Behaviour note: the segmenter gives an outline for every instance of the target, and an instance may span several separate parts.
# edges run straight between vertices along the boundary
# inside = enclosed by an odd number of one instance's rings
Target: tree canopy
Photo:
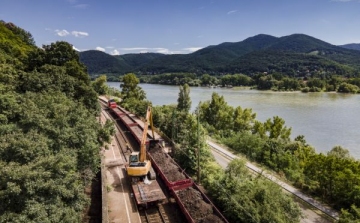
[[[187,84],[183,85],[185,86],[180,86],[179,89],[180,89],[179,93],[177,109],[180,111],[189,112],[191,107],[190,89],[189,85]]]
[[[40,49],[35,46],[31,34],[12,24],[0,22],[0,39],[10,44],[0,45],[0,204],[0,222],[80,222],[85,208],[88,202],[84,189],[98,170],[100,162],[99,149],[111,134],[110,127],[102,128],[95,116],[99,114],[97,95],[92,86],[84,65],[80,63],[78,55],[69,43],[63,42],[58,42],[47,45]]]

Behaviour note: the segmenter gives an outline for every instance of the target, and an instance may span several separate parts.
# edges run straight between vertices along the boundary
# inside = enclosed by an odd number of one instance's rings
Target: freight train
[[[147,155],[156,173],[161,179],[170,193],[175,199],[182,212],[189,223],[202,222],[222,222],[229,223],[226,219],[210,200],[199,188],[194,182],[176,162],[172,158],[170,155],[164,152],[164,139],[158,134],[155,135],[155,139],[153,139],[151,134],[148,132],[146,141],[147,147]],[[143,134],[144,124],[140,118],[117,105],[116,107],[108,103],[109,111],[115,116],[117,120],[124,124],[134,137],[140,146]],[[146,197],[146,191],[139,192],[137,187],[133,188],[133,190],[137,204],[144,204],[140,197]],[[159,142],[155,145],[150,145],[150,141],[155,140]],[[186,195],[190,196],[192,199],[185,199]],[[192,204],[188,202],[196,202]],[[104,101],[106,99],[100,99]]]

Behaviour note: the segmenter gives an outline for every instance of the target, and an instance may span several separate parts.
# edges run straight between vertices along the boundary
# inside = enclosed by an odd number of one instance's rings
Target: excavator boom
[[[146,142],[147,138],[148,126],[150,124],[152,131],[152,135],[153,139],[155,139],[154,135],[154,131],[152,119],[152,113],[150,105],[147,109],[144,125],[142,138],[141,143],[140,152],[139,156],[140,154],[139,160],[140,162],[144,162],[146,159]]]
[[[129,158],[129,167],[127,168],[127,172],[129,176],[144,176],[148,174],[151,168],[151,164],[150,160],[147,160],[146,151],[146,144],[148,132],[148,129],[149,121],[151,126],[153,139],[154,139],[154,131],[152,121],[151,107],[149,106],[147,109],[146,115],[143,128],[143,132],[141,140],[140,148],[140,152],[132,152],[132,153]]]

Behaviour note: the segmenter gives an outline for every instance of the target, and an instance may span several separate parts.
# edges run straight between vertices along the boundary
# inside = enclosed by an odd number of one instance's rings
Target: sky
[[[135,53],[155,52],[167,54],[183,54],[190,53],[210,45],[217,45],[224,42],[238,42],[250,37],[260,34],[266,34],[278,37],[286,36],[296,33],[306,34],[335,45],[339,45],[351,43],[360,43],[360,0],[101,0],[0,0],[0,20],[13,23],[31,33],[36,43],[40,47],[58,41],[67,41],[77,50],[81,51],[92,50],[99,50],[112,55]]]

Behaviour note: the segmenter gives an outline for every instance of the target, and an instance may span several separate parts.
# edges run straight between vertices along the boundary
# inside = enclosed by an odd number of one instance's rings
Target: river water
[[[253,90],[246,88],[222,88],[190,87],[190,95],[192,102],[192,106],[191,110],[194,111],[200,101],[205,101],[210,100],[213,91],[223,96],[228,104],[235,107],[250,108],[257,114],[257,120],[262,121],[275,116],[278,116],[285,120],[285,125],[292,128],[292,139],[299,135],[304,135],[307,142],[315,148],[317,152],[325,153],[331,150],[333,147],[338,145],[349,150],[351,155],[360,160],[360,94],[316,93],[284,92],[261,91]],[[153,105],[159,105],[176,104],[179,91],[179,86],[174,86],[147,84],[138,85],[146,92],[147,99],[151,101]],[[120,82],[108,82],[109,86],[120,89]]]

